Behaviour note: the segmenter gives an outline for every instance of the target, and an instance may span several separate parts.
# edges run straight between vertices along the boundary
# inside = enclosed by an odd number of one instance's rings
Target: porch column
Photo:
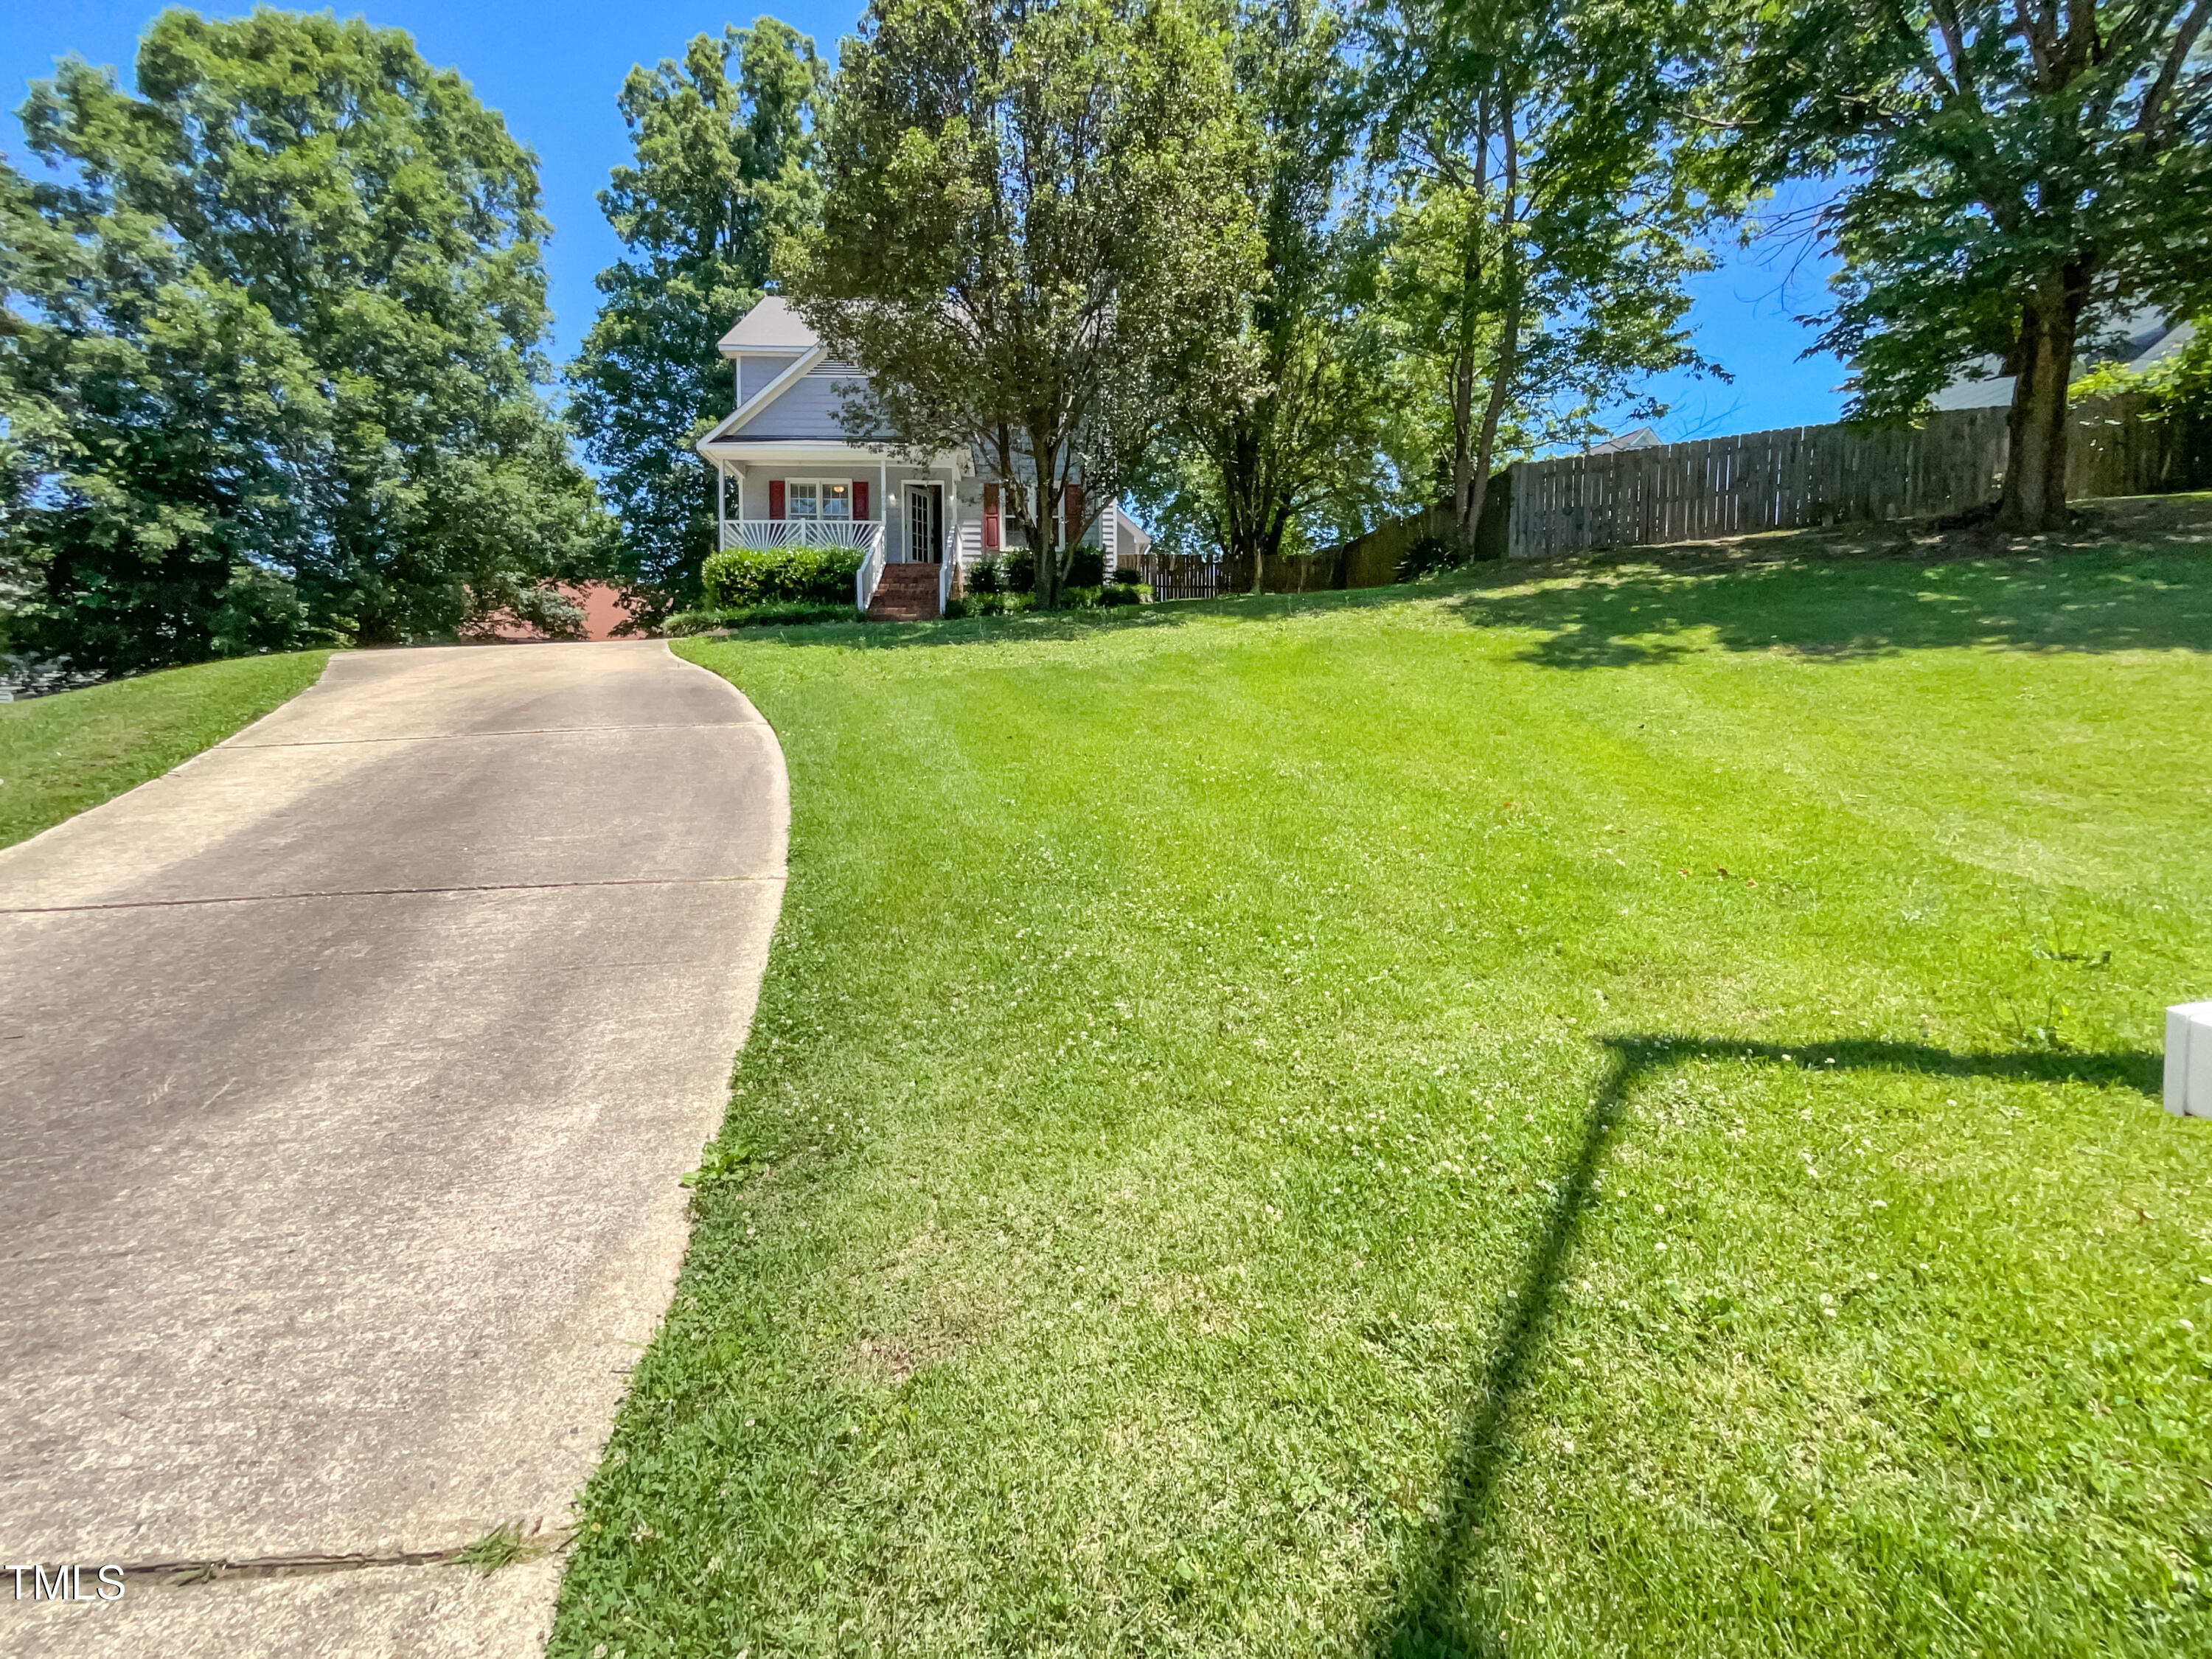
[[[880,543],[885,561],[889,562],[890,556],[889,526],[888,471],[887,458],[879,455],[879,472],[878,487],[876,497]]]
[[[714,463],[716,481],[716,497],[717,514],[715,546],[718,550],[722,547],[727,516],[725,504],[726,476],[722,464],[718,460]]]

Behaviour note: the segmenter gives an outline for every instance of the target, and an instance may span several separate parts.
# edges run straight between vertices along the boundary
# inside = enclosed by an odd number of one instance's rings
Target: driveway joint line
[[[732,875],[689,878],[642,878],[537,883],[489,883],[445,886],[319,890],[43,906],[0,906],[0,915],[56,914],[353,897],[428,896],[460,893],[562,890],[567,889],[769,883],[781,884],[787,878],[782,876]]]

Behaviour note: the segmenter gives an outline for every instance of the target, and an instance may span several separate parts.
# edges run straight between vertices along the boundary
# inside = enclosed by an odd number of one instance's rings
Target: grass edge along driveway
[[[702,1164],[690,1257],[582,1508],[551,1651],[614,1653],[2159,1654],[2211,1647],[2212,1137],[2157,1106],[2159,1006],[2212,990],[2203,732],[2212,721],[2212,560],[2126,547],[2040,559],[1498,574],[1419,592],[1189,609],[1125,623],[820,630],[682,647],[740,686],[776,726],[793,776],[792,886],[726,1126]]]
[[[15,844],[165,773],[262,717],[316,682],[330,653],[316,650],[208,662],[0,705],[0,847]]]

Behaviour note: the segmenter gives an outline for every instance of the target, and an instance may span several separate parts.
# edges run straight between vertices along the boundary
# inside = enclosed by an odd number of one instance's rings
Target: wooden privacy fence
[[[1139,558],[1138,568],[1154,599],[1210,599],[1237,591],[1224,583],[1222,564],[1218,561],[1188,556],[1147,553]]]
[[[1872,521],[1963,512],[1993,501],[2001,485],[2008,450],[2008,411],[2000,408],[1938,412],[1918,428],[1860,428],[1840,424],[1777,429],[1602,455],[1574,455],[1512,465],[1508,549],[1516,556],[1556,556],[1601,548],[1659,544],[1852,521]],[[2078,406],[2072,414],[2068,487],[2069,499],[2147,493],[2188,486],[2204,462],[2184,422],[2145,420],[2138,399],[2122,398]]]

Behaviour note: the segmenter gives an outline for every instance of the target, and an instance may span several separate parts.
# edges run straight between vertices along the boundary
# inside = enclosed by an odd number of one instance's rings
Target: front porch
[[[927,468],[896,464],[886,455],[854,446],[815,442],[763,445],[727,441],[700,446],[715,471],[718,544],[720,550],[806,546],[851,548],[861,555],[854,587],[856,609],[872,614],[888,606],[903,616],[925,605],[929,615],[941,615],[957,585],[959,566],[975,554],[980,526],[964,521],[961,497],[963,477],[973,471],[951,460]],[[899,579],[895,596],[878,604],[886,568],[927,566],[927,571]]]
[[[854,607],[861,613],[874,617],[887,569],[901,570],[895,607],[901,619],[910,619],[915,605],[922,602],[925,587],[933,591],[934,617],[944,614],[957,571],[957,557],[915,558],[894,562],[887,557],[890,538],[884,521],[846,519],[725,519],[720,521],[718,544],[720,550],[814,546],[852,548],[862,555],[854,579]],[[928,575],[915,568],[916,580],[903,574],[914,567],[927,567]],[[908,545],[918,551],[927,551],[918,539],[909,538]]]

